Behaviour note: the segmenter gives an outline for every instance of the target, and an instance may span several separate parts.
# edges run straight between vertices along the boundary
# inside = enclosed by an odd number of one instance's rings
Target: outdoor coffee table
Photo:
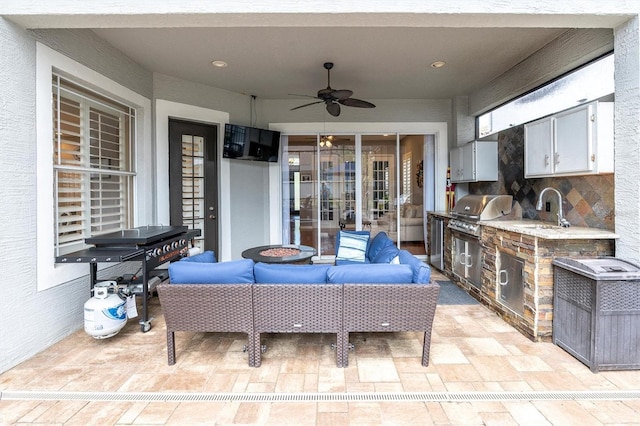
[[[242,252],[242,257],[254,260],[256,262],[283,264],[306,264],[311,263],[311,258],[318,252],[313,247],[302,245],[268,245],[250,248]]]

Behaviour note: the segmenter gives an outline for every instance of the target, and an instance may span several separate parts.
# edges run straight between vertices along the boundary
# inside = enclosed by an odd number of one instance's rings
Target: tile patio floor
[[[262,341],[268,345],[260,368],[249,368],[243,351],[244,336],[240,334],[177,333],[177,365],[167,366],[165,328],[157,297],[151,300],[152,330],[143,334],[133,319],[116,337],[96,341],[81,330],[0,376],[0,424],[123,425],[257,424],[262,425],[508,425],[561,425],[640,424],[640,399],[556,398],[482,399],[482,394],[504,391],[508,393],[578,391],[587,392],[640,390],[640,371],[592,372],[562,349],[550,343],[532,343],[482,305],[438,306],[433,330],[429,368],[420,366],[421,333],[351,334],[356,351],[350,352],[349,368],[342,369],[335,366],[335,353],[329,348],[333,335],[269,335]],[[300,394],[349,394],[389,393],[397,397],[418,392],[450,395],[463,392],[471,398],[450,400],[324,401],[243,401],[233,398],[229,400],[144,401],[98,401],[87,398],[50,400],[33,398],[5,399],[13,391],[49,391],[61,396],[72,392],[157,393],[202,394],[290,394],[292,398]]]

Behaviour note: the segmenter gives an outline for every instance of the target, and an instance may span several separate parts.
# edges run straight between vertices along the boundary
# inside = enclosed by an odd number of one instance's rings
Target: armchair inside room
[[[401,241],[422,241],[424,238],[424,213],[422,204],[417,204],[405,203],[400,206],[400,227],[399,231]],[[397,242],[397,216],[396,211],[391,211],[378,218],[377,223],[378,230],[385,231],[394,242]]]

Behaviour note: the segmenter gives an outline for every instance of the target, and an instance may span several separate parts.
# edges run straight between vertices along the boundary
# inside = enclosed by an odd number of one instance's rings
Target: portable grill
[[[148,332],[151,327],[148,312],[149,272],[164,263],[177,260],[186,255],[189,248],[189,242],[201,234],[199,229],[189,229],[184,226],[143,226],[104,234],[84,239],[86,243],[94,246],[55,258],[56,263],[90,263],[90,280],[92,290],[97,280],[97,263],[116,263],[128,261],[142,261],[142,312],[140,323],[142,332]]]

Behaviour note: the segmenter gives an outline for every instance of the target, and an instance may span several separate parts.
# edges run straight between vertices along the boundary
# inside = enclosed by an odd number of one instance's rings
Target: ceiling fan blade
[[[346,106],[364,108],[375,108],[375,105],[369,102],[362,100],[351,98],[347,98],[343,99],[339,99],[338,102]]]
[[[340,115],[340,108],[339,104],[334,102],[329,102],[331,103],[327,103],[326,108],[330,115],[336,117]]]
[[[324,102],[320,100],[320,101],[313,102],[306,104],[295,107],[289,110],[291,111],[305,107],[316,104]]]
[[[292,96],[307,97],[309,98],[320,99],[316,96],[304,94],[288,94],[288,96]]]
[[[354,93],[350,90],[345,90],[333,90],[330,94],[333,98],[338,99],[338,100],[350,97]]]

